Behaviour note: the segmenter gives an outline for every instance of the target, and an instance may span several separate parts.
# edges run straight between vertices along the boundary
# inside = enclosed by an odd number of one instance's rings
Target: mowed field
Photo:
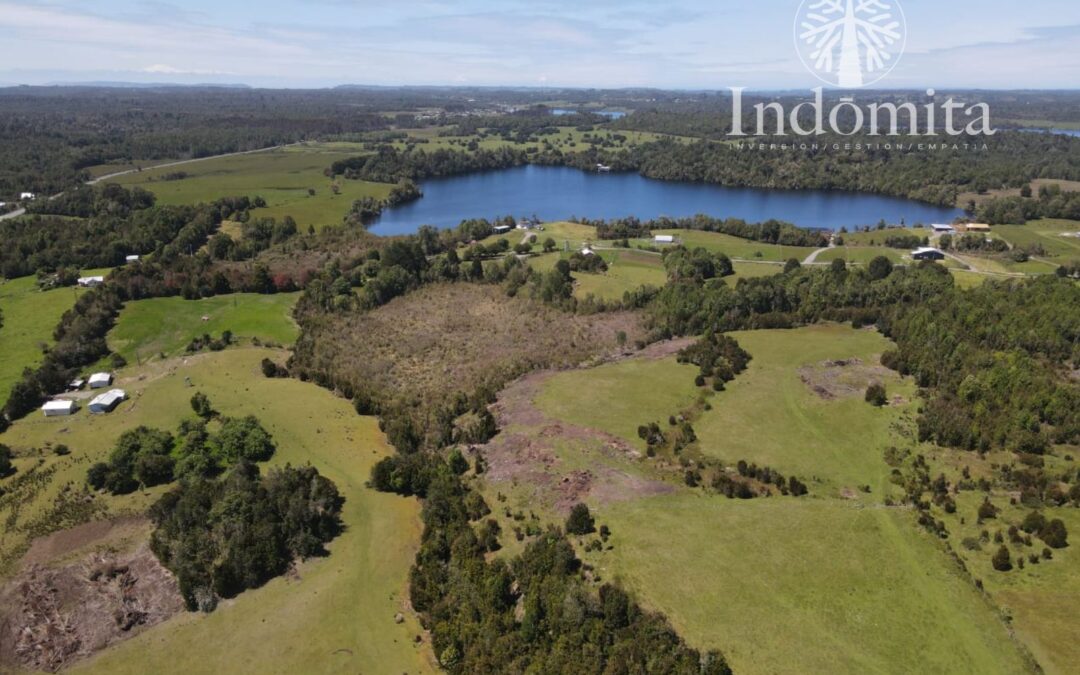
[[[594,492],[585,497],[598,521],[611,527],[610,550],[582,553],[600,578],[621,580],[647,605],[663,611],[694,646],[723,649],[736,673],[875,672],[1025,673],[1028,664],[993,607],[951,561],[941,543],[918,528],[909,509],[883,505],[890,489],[883,451],[890,445],[915,448],[911,436],[914,386],[878,366],[875,357],[890,346],[880,335],[843,326],[820,326],[788,331],[756,331],[733,334],[754,357],[749,368],[722,392],[704,395],[711,407],[693,421],[699,440],[694,451],[732,464],[741,459],[798,476],[811,487],[809,496],[733,500],[669,480],[667,488],[605,496]],[[534,398],[536,408],[555,421],[610,433],[638,449],[637,425],[665,419],[693,405],[702,392],[692,384],[695,370],[669,356],[654,361],[633,359],[591,369],[553,374]],[[550,437],[550,422],[533,446],[556,454],[555,467],[575,467],[574,445]],[[870,380],[884,381],[894,402],[881,410],[863,402],[862,391]],[[487,489],[510,494],[509,510],[543,508],[529,502],[517,503],[518,492],[499,486]],[[640,478],[655,482],[660,474],[639,460]],[[826,363],[847,360],[843,367]]]
[[[178,166],[150,169],[116,178],[115,182],[129,187],[137,185],[153,192],[162,204],[193,204],[233,196],[263,197],[269,206],[253,212],[256,217],[273,217],[279,220],[290,214],[301,227],[340,224],[354,201],[366,196],[382,199],[390,192],[392,185],[340,179],[335,180],[341,191],[335,195],[331,187],[335,181],[323,173],[334,161],[363,154],[360,144],[335,144],[328,146],[313,143],[260,152],[194,162]],[[188,176],[179,180],[163,180],[164,176],[183,171]]]
[[[81,410],[75,417],[46,419],[37,415],[18,421],[0,440],[16,449],[19,473],[29,472],[41,456],[40,472],[49,477],[6,525],[0,549],[6,555],[23,547],[21,527],[43,519],[66,484],[82,485],[89,465],[106,457],[119,434],[140,424],[173,431],[181,419],[192,415],[188,400],[196,390],[208,395],[217,411],[232,416],[255,414],[272,434],[279,449],[270,465],[310,463],[335,482],[346,499],[343,512],[345,532],[329,544],[330,556],[301,563],[295,576],[277,579],[226,602],[210,615],[184,613],[75,666],[74,671],[107,673],[336,672],[431,672],[425,646],[412,641],[421,630],[406,606],[407,574],[419,540],[418,502],[380,493],[364,487],[373,463],[391,452],[374,418],[357,416],[347,401],[313,385],[290,379],[265,379],[258,365],[265,356],[283,363],[288,353],[261,348],[238,348],[124,369],[118,380],[132,398],[110,415],[92,416]],[[123,497],[97,496],[113,515],[144,511],[166,488],[158,488]],[[32,450],[63,441],[72,450],[65,458]],[[399,611],[407,617],[403,624],[393,621]],[[6,508],[1,517],[12,518]]]
[[[734,259],[772,261],[776,262],[794,258],[801,261],[814,251],[813,247],[782,246],[748,240],[720,233],[689,230],[654,230],[653,235],[670,234],[688,248],[701,247],[713,252],[723,253]],[[652,245],[653,240],[632,240],[632,245]]]
[[[0,398],[6,400],[12,386],[19,379],[24,368],[35,366],[43,360],[42,347],[53,343],[53,332],[64,312],[74,305],[82,290],[75,288],[64,288],[43,292],[37,288],[35,276],[0,281],[0,311],[3,315],[3,322],[0,328]],[[86,271],[86,274],[105,274],[107,270]]]
[[[108,338],[109,347],[132,363],[163,355],[170,357],[182,354],[190,341],[207,333],[216,339],[226,330],[231,330],[236,340],[257,338],[262,342],[290,347],[299,333],[291,314],[300,293],[268,294],[232,294],[191,301],[176,297],[151,299],[127,302]]]

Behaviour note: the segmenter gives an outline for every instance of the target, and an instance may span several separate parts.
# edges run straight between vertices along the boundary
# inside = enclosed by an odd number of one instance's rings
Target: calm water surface
[[[647,179],[635,173],[592,173],[564,167],[527,166],[422,182],[423,199],[385,211],[370,231],[382,235],[409,234],[426,224],[442,228],[454,227],[466,218],[527,217],[535,216],[547,221],[578,217],[611,219],[633,216],[646,220],[662,216],[685,217],[701,213],[722,218],[738,217],[752,223],[777,218],[803,227],[833,229],[877,224],[882,219],[891,224],[946,223],[963,212],[959,209],[939,207],[905,199],[840,191],[735,188]]]

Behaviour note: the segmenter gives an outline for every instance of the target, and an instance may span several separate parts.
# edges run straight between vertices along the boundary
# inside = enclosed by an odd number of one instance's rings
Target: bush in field
[[[3,444],[0,444],[0,478],[6,477],[13,472],[12,459],[12,452],[9,447]]]
[[[578,503],[573,507],[569,516],[566,522],[566,531],[571,534],[583,535],[588,534],[594,531],[594,520],[587,506],[582,503]]]
[[[885,387],[879,383],[872,383],[867,389],[865,395],[865,400],[876,407],[884,406],[887,402],[887,395]]]
[[[992,559],[992,565],[995,570],[1002,571],[1008,571],[1012,569],[1011,555],[1009,549],[1004,545],[1002,545],[995,554]]]
[[[1064,522],[1060,519],[1053,519],[1047,523],[1046,527],[1041,531],[1040,536],[1049,547],[1058,549],[1067,547],[1067,530]]]

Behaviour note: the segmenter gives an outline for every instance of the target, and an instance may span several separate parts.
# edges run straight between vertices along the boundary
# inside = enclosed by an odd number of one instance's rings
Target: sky
[[[445,0],[439,1],[371,0],[0,0],[0,85],[104,81],[171,83],[242,83],[260,87],[323,87],[344,84],[716,89],[738,86],[754,89],[804,89],[820,84],[802,65],[794,45],[793,28],[801,0],[649,0]],[[1076,0],[901,0],[907,21],[907,47],[897,66],[878,86],[893,88],[1080,88],[1080,3]]]

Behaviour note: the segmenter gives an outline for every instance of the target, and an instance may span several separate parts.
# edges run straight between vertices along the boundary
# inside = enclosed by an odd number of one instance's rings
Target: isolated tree
[[[892,273],[893,265],[891,261],[886,256],[877,256],[869,262],[868,269],[871,279],[876,280],[880,280],[886,278]]]
[[[784,273],[789,273],[797,270],[801,268],[801,264],[800,261],[794,258],[791,258],[786,261],[783,269]]]
[[[1067,530],[1063,520],[1055,518],[1047,523],[1045,527],[1039,535],[1049,547],[1058,549],[1067,547]]]
[[[214,411],[208,397],[201,392],[197,392],[191,399],[190,403],[193,410],[200,418],[209,419],[214,416]]]
[[[877,383],[872,383],[867,389],[865,395],[865,400],[876,407],[884,406],[887,402],[887,394],[884,385]]]
[[[1008,571],[1012,569],[1012,565],[1010,552],[1006,545],[1002,545],[995,554],[992,559],[992,565],[995,570],[1002,571]]]
[[[587,506],[582,503],[578,503],[573,507],[569,516],[566,522],[566,531],[570,534],[585,535],[594,531],[594,520]]]
[[[12,472],[12,450],[7,446],[0,443],[0,478],[6,477],[8,475]]]

